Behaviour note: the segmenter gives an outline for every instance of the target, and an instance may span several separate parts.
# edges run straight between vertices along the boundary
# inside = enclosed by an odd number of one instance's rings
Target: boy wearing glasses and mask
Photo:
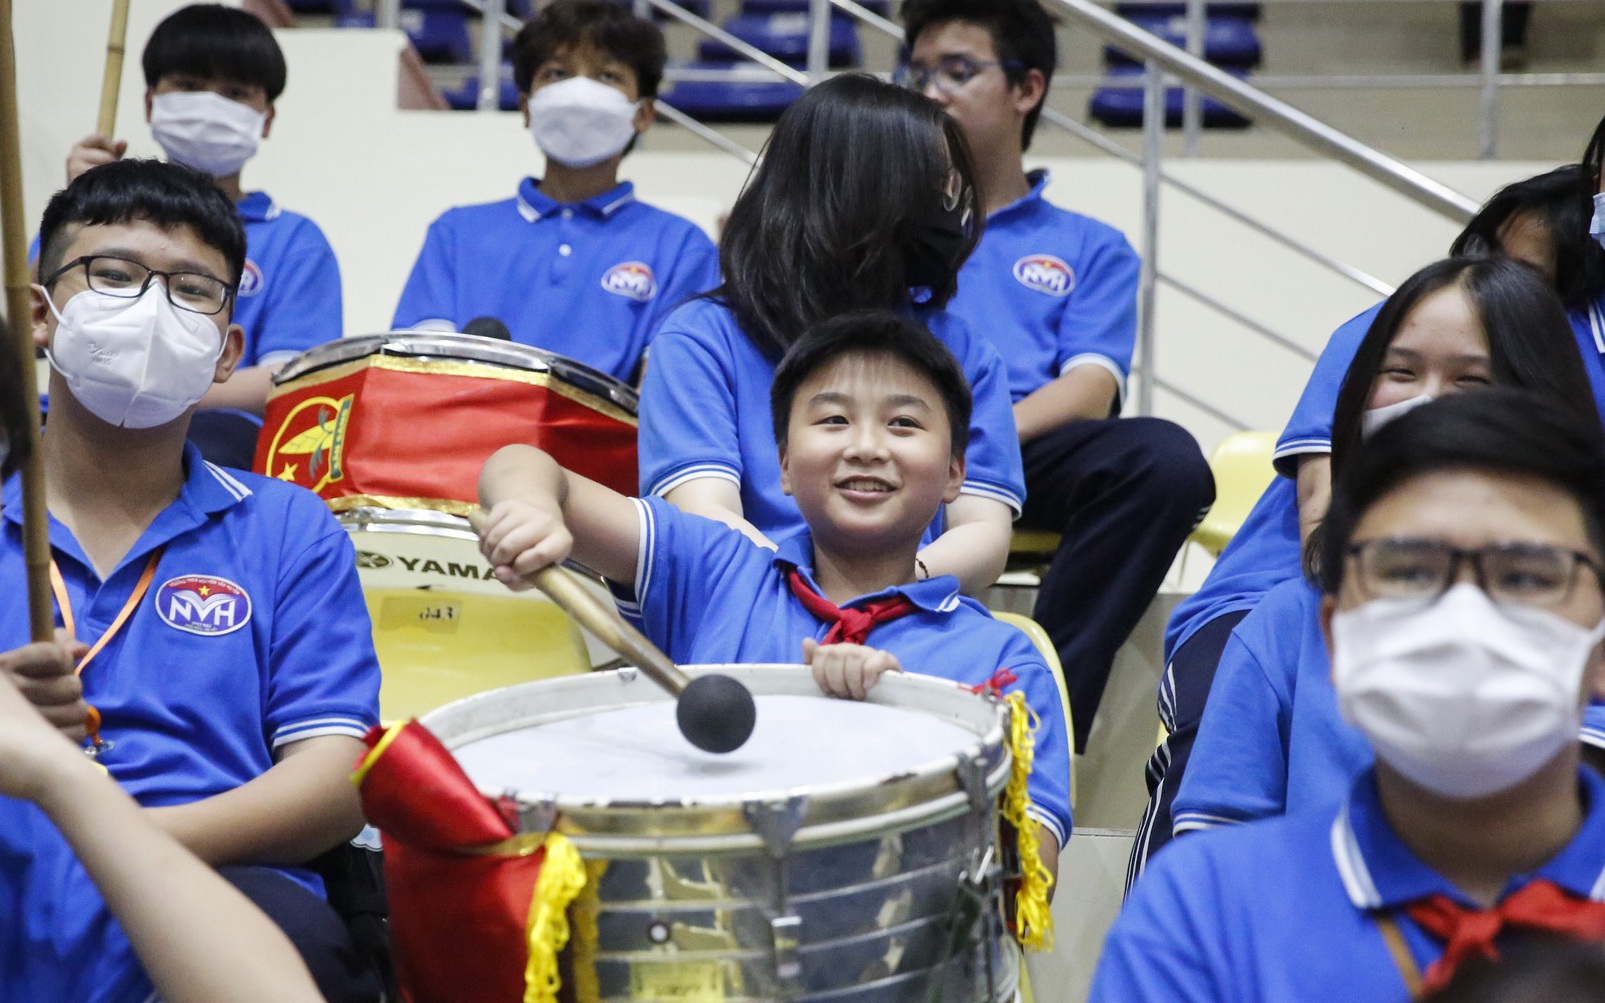
[[[1026,173],[1021,162],[1038,120],[1057,59],[1053,20],[1036,0],[910,0],[902,10],[910,56],[902,81],[939,103],[962,127],[973,155],[987,222],[980,242],[959,273],[959,291],[947,308],[990,337],[1006,361],[1026,475],[1027,496],[1020,524],[1061,533],[1061,543],[1043,580],[1034,615],[1055,641],[1071,695],[1077,750],[1083,750],[1115,655],[1150,603],[1181,544],[1214,499],[1213,479],[1194,439],[1178,425],[1152,417],[1117,419],[1135,342],[1139,259],[1121,233],[1104,223],[1051,205],[1042,196],[1049,179],[1045,171]]]
[[[304,350],[341,338],[343,328],[341,286],[337,260],[323,232],[308,218],[283,209],[264,191],[245,192],[240,183],[243,167],[269,135],[287,75],[284,57],[270,29],[251,13],[218,4],[199,4],[181,8],[157,25],[144,49],[142,65],[147,84],[145,107],[153,136],[171,161],[211,176],[234,205],[246,233],[247,253],[231,321],[244,331],[244,353],[232,377],[208,390],[202,406],[263,413],[273,373]],[[92,134],[72,149],[67,162],[68,184],[90,168],[120,159],[128,142]]]
[[[38,285],[32,287],[34,340],[50,358],[52,413],[42,442],[57,623],[81,643],[75,675],[18,680],[20,688],[96,758],[154,820],[194,854],[216,867],[287,930],[330,999],[376,999],[379,986],[354,960],[349,940],[305,862],[349,839],[363,827],[360,806],[346,775],[376,717],[379,673],[350,541],[318,498],[300,488],[207,464],[185,438],[194,409],[209,387],[229,378],[244,354],[244,333],[230,319],[245,258],[245,238],[234,208],[212,180],[183,166],[128,159],[91,169],[51,200],[42,219]],[[124,937],[61,837],[28,805],[0,798],[0,892],[28,905],[24,922],[0,930],[0,1001],[142,1001],[152,992]],[[23,581],[20,483],[13,477],[4,486],[0,539],[0,581]],[[0,604],[0,652],[29,640],[25,603]]]
[[[1605,593],[1602,588],[1605,511],[1605,440],[1592,417],[1527,391],[1497,387],[1432,402],[1383,427],[1337,479],[1321,542],[1322,617],[1340,709],[1371,745],[1377,762],[1357,779],[1340,809],[1317,809],[1183,839],[1153,860],[1109,935],[1091,993],[1093,1001],[1389,1001],[1414,998],[1443,986],[1467,958],[1490,957],[1530,936],[1605,942],[1605,781],[1580,762],[1578,732],[1586,702],[1605,693]]]
[[[717,255],[710,239],[688,220],[637,201],[632,183],[618,181],[619,163],[654,120],[654,100],[667,58],[660,29],[611,0],[557,0],[524,26],[514,41],[513,64],[524,122],[546,159],[544,178],[524,178],[512,200],[450,209],[431,225],[396,310],[392,327],[460,331],[472,319],[491,316],[505,324],[513,339],[578,361],[632,383],[659,320],[679,303],[718,284]]]

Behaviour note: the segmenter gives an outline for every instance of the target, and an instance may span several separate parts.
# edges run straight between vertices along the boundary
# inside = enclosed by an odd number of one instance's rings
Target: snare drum
[[[364,507],[437,510],[463,515],[477,502],[477,479],[487,457],[504,444],[525,443],[543,448],[564,466],[626,494],[636,494],[636,393],[619,381],[579,363],[524,345],[459,334],[397,332],[339,340],[307,351],[276,374],[254,463],[257,472],[305,486],[322,496],[335,511]]]
[[[722,666],[687,670],[724,672],[743,681],[757,697],[757,727],[745,747],[722,757],[694,749],[676,730],[673,704],[659,688],[630,669],[526,684],[444,706],[423,719],[483,793],[513,799],[526,832],[562,832],[582,856],[589,879],[567,910],[571,935],[559,962],[564,999],[722,1001],[794,998],[869,1003],[910,1000],[999,1001],[1014,996],[1019,957],[1005,934],[1000,906],[997,801],[1010,772],[1007,705],[940,679],[912,674],[886,674],[864,703],[823,698],[806,667]],[[400,971],[415,1003],[461,999],[464,985],[522,988],[527,902],[505,902],[430,868],[448,859],[392,843],[387,862]],[[446,956],[461,972],[409,969],[409,945],[417,955]],[[470,929],[482,943],[443,951],[438,937],[460,945]],[[497,938],[516,949],[494,955],[484,945]],[[487,926],[498,906],[505,910],[504,930]],[[483,856],[458,858],[482,875]]]
[[[616,660],[613,652],[579,629],[567,615],[537,590],[513,593],[494,578],[465,519],[437,512],[354,509],[336,515],[356,546],[358,574],[373,624],[375,647],[382,671],[381,716],[386,719],[405,719],[469,695],[536,679],[579,673]]]

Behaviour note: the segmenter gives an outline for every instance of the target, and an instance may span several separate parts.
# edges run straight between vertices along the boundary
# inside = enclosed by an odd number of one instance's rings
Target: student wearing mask
[[[959,275],[959,290],[947,308],[993,342],[1005,362],[1028,488],[1021,523],[1062,534],[1060,545],[1042,581],[1033,617],[1051,634],[1066,672],[1078,750],[1083,750],[1117,652],[1150,604],[1181,545],[1214,500],[1213,478],[1194,438],[1173,422],[1151,417],[1118,418],[1135,345],[1139,259],[1119,230],[1046,202],[1047,171],[1026,172],[1022,163],[1057,63],[1054,21],[1037,0],[914,0],[902,8],[910,51],[904,82],[936,102],[963,128],[975,161],[986,228]]]
[[[951,573],[971,595],[995,581],[1006,559],[1013,520],[1025,495],[1005,367],[995,348],[943,307],[956,291],[958,271],[979,236],[972,165],[960,126],[923,97],[867,76],[848,73],[810,89],[782,115],[745,190],[733,208],[720,250],[724,285],[672,313],[657,336],[641,394],[640,482],[643,496],[661,496],[682,510],[728,523],[771,548],[805,526],[796,504],[783,490],[769,414],[769,389],[780,357],[806,330],[833,316],[861,309],[890,309],[927,327],[958,359],[974,394],[965,478],[957,498],[942,508],[918,554],[921,579]]]
[[[39,283],[32,288],[33,340],[50,358],[51,415],[42,446],[57,624],[89,650],[75,649],[76,669],[30,680],[25,690],[145,808],[145,817],[224,875],[286,930],[330,1000],[373,1000],[380,992],[377,977],[363,967],[308,861],[356,836],[364,821],[348,774],[376,717],[379,672],[350,540],[317,496],[283,482],[212,466],[185,439],[190,417],[209,386],[227,380],[244,353],[244,333],[229,320],[246,254],[245,236],[233,206],[210,179],[180,165],[126,159],[88,170],[49,202],[41,226]],[[140,1003],[153,989],[81,863],[35,806],[0,797],[0,894],[22,902],[21,922],[0,926],[0,1001]],[[6,481],[0,523],[0,583],[24,580],[20,482]],[[29,640],[26,603],[0,603],[0,652]]]
[[[392,327],[461,330],[472,318],[493,317],[505,324],[514,339],[576,360],[632,383],[660,320],[679,303],[718,284],[716,249],[706,235],[690,221],[635,200],[634,185],[618,179],[621,161],[654,120],[654,103],[666,58],[663,36],[655,25],[610,0],[557,0],[524,26],[514,41],[513,64],[524,122],[547,161],[543,178],[524,178],[512,200],[450,209],[432,224],[397,306]]]
[[[1339,475],[1321,539],[1321,618],[1342,715],[1364,735],[1376,758],[1336,810],[1316,809],[1183,840],[1156,858],[1108,935],[1089,998],[1093,1001],[1337,1001],[1368,1003],[1416,998],[1447,983],[1461,963],[1535,936],[1605,942],[1605,780],[1579,763],[1578,729],[1587,700],[1605,696],[1605,537],[1605,442],[1597,420],[1552,400],[1512,388],[1498,387],[1433,401],[1381,428]]]
[[[1334,407],[1341,386],[1361,343],[1382,309],[1380,303],[1337,328],[1324,349],[1278,443],[1274,461],[1278,473],[1197,592],[1179,605],[1166,628],[1167,669],[1159,691],[1159,715],[1168,732],[1147,767],[1151,798],[1132,856],[1127,881],[1134,880],[1146,858],[1162,846],[1173,830],[1169,806],[1180,788],[1217,667],[1233,630],[1269,591],[1300,576],[1302,542],[1324,515],[1329,491]],[[1451,254],[1500,253],[1531,266],[1548,279],[1563,301],[1599,410],[1605,415],[1605,338],[1600,303],[1605,294],[1605,254],[1585,235],[1590,205],[1576,166],[1568,166],[1509,185],[1492,197],[1454,241]]]
[[[244,333],[244,355],[230,379],[208,390],[201,406],[263,413],[273,373],[304,350],[342,337],[341,283],[335,255],[321,230],[308,218],[286,210],[265,193],[242,188],[242,169],[269,135],[276,118],[275,103],[285,88],[287,72],[283,55],[271,31],[252,13],[219,4],[199,4],[181,8],[157,25],[145,47],[141,63],[147,84],[145,108],[152,135],[171,161],[209,175],[234,205],[246,233],[247,254],[232,320]],[[90,168],[120,159],[128,143],[93,134],[73,148],[66,163],[68,184]]]
[[[1373,758],[1362,734],[1342,720],[1330,682],[1330,666],[1319,624],[1320,591],[1314,586],[1319,540],[1314,538],[1306,554],[1306,576],[1276,586],[1234,630],[1216,675],[1188,770],[1171,810],[1175,833],[1245,822],[1339,802],[1356,776]],[[1578,412],[1578,421],[1599,421],[1570,326],[1556,296],[1531,269],[1502,258],[1452,258],[1417,272],[1388,300],[1357,352],[1337,401],[1333,426],[1333,470],[1340,472],[1377,428],[1433,398],[1500,385],[1521,387]],[[1579,737],[1595,751],[1605,751],[1605,712],[1591,709]]]

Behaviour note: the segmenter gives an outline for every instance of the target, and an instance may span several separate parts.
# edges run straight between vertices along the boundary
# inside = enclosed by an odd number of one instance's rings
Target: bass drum
[[[466,696],[531,680],[580,673],[615,662],[618,657],[536,590],[513,593],[494,578],[465,519],[437,512],[358,508],[336,514],[356,546],[358,573],[372,621],[375,645],[382,672],[380,707],[382,719],[407,719]],[[607,602],[612,601],[600,583],[587,577],[586,584]]]

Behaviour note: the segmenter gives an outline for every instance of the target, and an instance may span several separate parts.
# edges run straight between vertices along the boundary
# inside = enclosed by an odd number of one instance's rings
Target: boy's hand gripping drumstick
[[[591,594],[574,575],[557,565],[550,565],[530,575],[530,581],[577,622],[625,659],[632,663],[677,700],[676,719],[683,736],[695,746],[708,752],[723,753],[742,747],[754,729],[756,712],[753,697],[744,685],[732,677],[713,674],[689,678],[654,644]],[[484,510],[475,508],[467,517],[476,533],[482,532],[485,520]]]

